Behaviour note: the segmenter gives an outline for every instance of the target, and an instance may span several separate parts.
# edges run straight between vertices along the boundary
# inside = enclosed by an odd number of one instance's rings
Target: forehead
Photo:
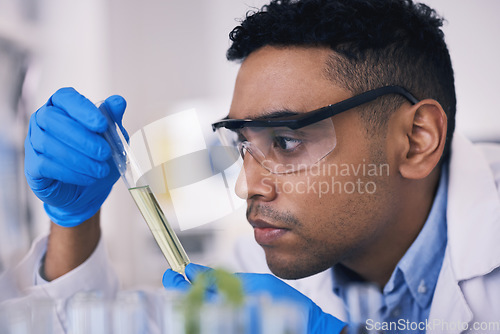
[[[349,92],[337,85],[326,76],[326,63],[332,51],[326,48],[312,47],[286,47],[281,48],[266,46],[250,54],[241,65],[235,84],[234,94],[229,117],[238,119],[259,117],[274,112],[286,110],[296,112],[305,112],[325,106],[342,100],[351,96]]]

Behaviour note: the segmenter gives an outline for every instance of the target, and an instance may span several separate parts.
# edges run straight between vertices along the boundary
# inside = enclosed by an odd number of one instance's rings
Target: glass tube
[[[69,328],[68,329],[68,334],[85,334],[89,333],[96,334],[105,334],[110,333],[111,327],[109,311],[109,305],[101,293],[96,291],[79,291],[68,300],[68,311],[67,315]]]
[[[126,334],[149,333],[147,319],[146,302],[144,292],[136,291],[120,291],[111,306],[113,321],[113,334]]]
[[[185,266],[190,263],[189,259],[177,236],[167,220],[155,196],[151,190],[149,184],[138,184],[138,178],[143,174],[136,159],[134,158],[127,141],[121,129],[115,121],[103,102],[99,108],[108,121],[108,128],[104,134],[104,137],[111,147],[113,160],[125,184],[153,235],[168,263],[173,270],[184,275]]]
[[[48,298],[41,298],[25,299],[19,298],[16,300],[10,300],[4,303],[0,303],[0,333],[5,334],[50,334],[54,333],[54,329],[53,325],[56,317],[55,305],[54,301]]]
[[[346,305],[349,311],[349,323],[350,330],[354,333],[365,333],[374,334],[378,331],[366,329],[367,319],[370,319],[375,322],[380,322],[381,320],[382,295],[379,289],[376,285],[369,283],[353,283],[348,286],[346,290]]]

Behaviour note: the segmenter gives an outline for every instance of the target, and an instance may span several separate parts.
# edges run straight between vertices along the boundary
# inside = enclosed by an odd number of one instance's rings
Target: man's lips
[[[261,245],[270,245],[275,242],[285,234],[289,231],[289,229],[276,226],[266,222],[262,220],[248,220],[254,229],[254,236],[257,242]]]

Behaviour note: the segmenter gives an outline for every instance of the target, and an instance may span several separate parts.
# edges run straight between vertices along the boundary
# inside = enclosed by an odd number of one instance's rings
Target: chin
[[[309,261],[288,261],[281,259],[271,259],[266,256],[267,263],[269,268],[274,275],[280,278],[292,280],[299,279],[311,276],[330,268],[333,265],[325,264],[313,263]]]

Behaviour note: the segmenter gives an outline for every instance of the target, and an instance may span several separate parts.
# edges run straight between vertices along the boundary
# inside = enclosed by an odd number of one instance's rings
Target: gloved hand
[[[120,176],[111,159],[111,148],[101,135],[107,128],[106,119],[94,104],[72,88],[61,88],[48,101],[30,117],[29,129],[25,142],[25,174],[28,184],[38,198],[43,201],[45,210],[53,222],[64,227],[73,227],[92,217],[99,209],[110,192],[113,185]],[[126,103],[122,97],[116,95],[110,97],[104,102],[120,126]]]
[[[242,273],[238,273],[237,276],[241,279],[245,294],[248,295],[266,293],[270,295],[274,300],[291,300],[308,310],[308,316],[307,333],[312,334],[336,334],[341,332],[347,324],[329,314],[323,312],[314,302],[304,295],[276,277],[268,274]],[[164,273],[163,280],[163,284],[166,289],[173,290],[187,291],[190,287],[190,283],[180,274],[169,269]],[[192,263],[187,265],[185,271],[187,278],[191,281],[195,280],[197,275],[213,269]]]

